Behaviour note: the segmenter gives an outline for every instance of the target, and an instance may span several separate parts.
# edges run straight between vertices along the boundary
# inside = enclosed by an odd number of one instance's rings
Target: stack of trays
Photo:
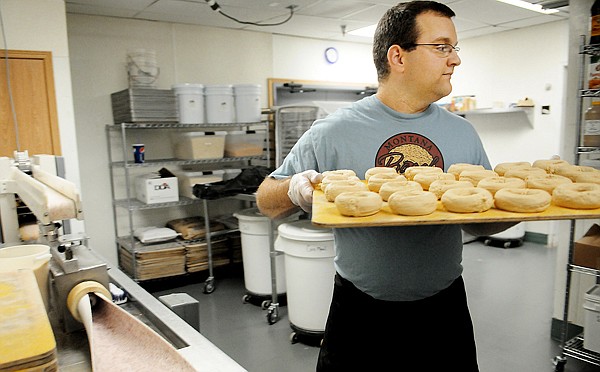
[[[119,238],[119,262],[123,269],[136,280],[146,280],[164,277],[181,275],[186,273],[185,267],[186,259],[186,248],[177,241],[146,245],[136,241],[132,250],[130,238]],[[133,268],[132,255],[134,250],[136,263],[134,272]]]
[[[178,122],[178,113],[175,94],[172,90],[133,88],[124,90],[111,94],[113,117],[115,124],[125,123],[148,122]]]
[[[199,272],[208,269],[208,251],[206,242],[198,243],[190,243],[184,242],[186,249],[186,269],[188,273]],[[227,237],[215,240],[211,240],[213,267],[228,265],[231,261],[230,256],[230,251]]]

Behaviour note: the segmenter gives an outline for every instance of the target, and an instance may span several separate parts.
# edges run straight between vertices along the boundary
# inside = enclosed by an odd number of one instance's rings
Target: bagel
[[[431,192],[427,191],[413,189],[413,190],[398,191],[390,195],[388,201],[388,205],[392,213],[401,215],[416,216],[428,215],[434,212],[437,208],[438,201],[436,195]]]
[[[331,183],[339,181],[360,181],[360,180],[357,176],[353,176],[338,174],[330,174],[328,175],[323,177],[321,181],[317,186],[323,191],[325,191],[326,187]]]
[[[455,176],[449,173],[427,172],[421,172],[414,175],[413,181],[418,182],[421,186],[423,190],[428,190],[431,183],[436,180],[455,180]]]
[[[558,186],[553,190],[552,197],[552,201],[555,205],[567,208],[576,209],[593,209],[600,208],[600,185],[593,183],[566,183]]]
[[[431,183],[429,187],[429,191],[433,192],[439,200],[445,192],[450,189],[457,188],[470,188],[474,187],[472,183],[468,181],[448,180],[436,180]]]
[[[367,183],[369,190],[375,192],[379,192],[382,185],[388,182],[393,181],[402,181],[407,179],[402,175],[398,174],[394,172],[395,173],[380,173],[372,175],[368,180]]]
[[[457,213],[470,213],[483,212],[489,210],[493,205],[493,196],[488,190],[471,186],[470,188],[455,188],[447,190],[441,197],[441,201],[446,210]]]
[[[346,169],[342,169],[338,170],[334,170],[326,171],[322,172],[323,178],[324,178],[331,175],[338,175],[350,177],[351,176],[356,176],[356,174],[354,170]]]
[[[482,170],[486,169],[481,165],[478,165],[466,163],[457,163],[450,165],[446,173],[450,173],[454,175],[456,180],[458,180],[461,172],[465,170]]]
[[[506,171],[513,168],[530,168],[532,167],[531,163],[527,162],[507,162],[503,163],[500,163],[496,165],[493,170],[501,176],[503,176]]]
[[[345,192],[356,191],[354,192],[363,191],[368,191],[368,188],[366,184],[360,181],[345,180],[341,180],[328,184],[324,191],[326,199],[330,202],[334,202],[335,199],[340,193]]]
[[[543,190],[547,192],[551,195],[555,187],[561,184],[566,183],[572,183],[571,179],[560,175],[554,174],[547,174],[543,176],[537,176],[535,175],[527,178],[526,182],[527,184],[527,188],[534,189],[539,189]]]
[[[575,176],[575,178],[574,182],[581,183],[593,183],[600,184],[600,172],[581,172],[581,173]]]
[[[505,188],[526,188],[526,182],[519,178],[499,176],[494,177],[490,177],[484,178],[477,184],[477,187],[483,188],[489,191],[493,196],[499,190]]]
[[[560,166],[569,165],[570,163],[564,160],[560,159],[541,159],[533,162],[532,167],[537,168],[539,168],[543,170],[547,173],[554,173],[555,168]]]
[[[379,193],[383,200],[384,201],[388,201],[389,196],[395,192],[399,191],[412,190],[423,190],[422,186],[418,182],[412,181],[405,180],[401,181],[392,181],[383,183],[379,191]]]
[[[491,170],[487,170],[466,170],[460,173],[459,177],[459,181],[467,181],[471,182],[476,187],[480,180],[490,177],[497,177],[498,175],[497,173]]]
[[[409,167],[404,171],[404,175],[407,179],[412,181],[416,175],[416,174],[423,173],[442,173],[443,169],[438,167],[432,166],[411,166],[413,167]]]
[[[372,167],[374,168],[369,168],[365,173],[365,180],[367,180],[368,181],[371,176],[375,174],[382,173],[394,173],[398,174],[394,168],[382,167]]]
[[[574,182],[576,182],[576,177],[583,173],[598,173],[599,171],[592,167],[588,166],[568,165],[560,166],[554,169],[554,174],[557,174],[566,177],[570,179]]]
[[[505,188],[497,191],[494,197],[495,199],[495,206],[496,208],[512,212],[525,213],[530,213],[541,212],[547,209],[551,203],[551,197],[549,193],[543,190],[539,189],[511,188]]]
[[[524,180],[531,176],[543,176],[547,174],[544,170],[538,167],[532,167],[530,168],[516,168],[510,169],[505,172],[504,177],[513,177],[520,178]]]
[[[345,192],[341,193],[336,197],[334,202],[336,207],[341,214],[345,216],[360,217],[372,215],[378,212],[381,208],[383,203],[381,197],[377,193],[369,191],[360,191],[356,192]]]

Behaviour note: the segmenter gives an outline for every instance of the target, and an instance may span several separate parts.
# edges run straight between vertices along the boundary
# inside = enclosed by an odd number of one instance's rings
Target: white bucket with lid
[[[260,101],[261,91],[261,86],[257,84],[237,84],[233,86],[235,98],[235,106],[236,122],[243,123],[260,122],[261,118],[261,105]]]
[[[205,122],[204,115],[204,86],[200,84],[184,83],[173,85],[172,88],[177,98],[179,115],[179,122],[183,124],[202,124]]]
[[[587,291],[584,297],[585,298],[585,302],[583,306],[585,310],[584,337],[584,341],[583,344],[584,348],[600,354],[600,285],[595,285],[591,289]]]
[[[249,208],[232,214],[239,220],[239,229],[241,233],[242,259],[244,271],[244,275],[245,287],[249,293],[257,295],[272,295],[269,231],[271,227],[270,219],[259,212],[257,208]],[[283,254],[276,257],[276,273],[277,293],[282,294],[286,292],[286,288],[284,260]],[[273,230],[274,238],[277,234]]]
[[[0,248],[0,272],[14,271],[21,269],[31,269],[34,273],[46,310],[49,310],[48,294],[49,290],[48,286],[49,266],[49,261],[51,257],[50,251],[50,247],[46,245],[36,244],[20,245]]]
[[[314,226],[308,219],[282,224],[278,228],[278,236],[275,243],[275,249],[285,253],[285,270],[287,289],[288,316],[291,324],[303,330],[314,332],[324,332],[333,293],[335,270],[333,261],[335,256],[333,236],[331,229]]]
[[[233,89],[232,85],[209,85],[205,86],[205,90],[206,122],[210,124],[223,123],[233,123],[235,114],[234,109],[234,102]]]

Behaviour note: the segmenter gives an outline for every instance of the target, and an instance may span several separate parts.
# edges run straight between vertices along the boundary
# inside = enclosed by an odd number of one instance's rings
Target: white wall
[[[0,7],[4,27],[6,42],[0,37],[0,47],[17,50],[52,51],[55,90],[61,147],[61,152],[65,159],[66,173],[66,178],[75,183],[80,189],[79,166],[75,121],[73,110],[73,99],[71,87],[71,81],[70,60],[67,35],[65,7],[63,0],[0,0]],[[71,224],[73,233],[84,231],[84,223],[73,220]]]

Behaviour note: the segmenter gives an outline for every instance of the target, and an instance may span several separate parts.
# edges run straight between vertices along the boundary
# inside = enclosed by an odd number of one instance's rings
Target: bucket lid
[[[261,221],[268,220],[268,217],[262,215],[258,209],[259,208],[249,208],[233,213],[233,217],[234,216],[240,220],[251,221]]]
[[[304,241],[324,241],[333,240],[333,234],[331,229],[315,226],[308,220],[300,220],[298,221],[282,224],[277,228],[280,236],[293,240]]]
[[[205,85],[205,90],[206,94],[213,94],[220,93],[233,94],[233,86],[231,85],[207,85],[206,87]]]

